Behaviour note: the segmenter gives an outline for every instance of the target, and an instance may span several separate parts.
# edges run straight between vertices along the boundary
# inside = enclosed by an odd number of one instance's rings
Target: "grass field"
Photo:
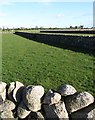
[[[16,80],[20,81],[24,83],[24,85],[34,84],[35,85],[39,84],[45,87],[45,90],[47,90],[51,88],[56,89],[57,89],[58,86],[64,84],[70,84],[74,86],[78,91],[87,91],[94,95],[95,97],[95,87],[93,77],[93,63],[94,57],[87,54],[79,53],[68,50],[66,50],[50,46],[40,43],[35,42],[31,40],[29,40],[13,34],[3,34],[3,42],[2,47],[3,51],[2,68],[2,80],[5,82],[9,83]]]

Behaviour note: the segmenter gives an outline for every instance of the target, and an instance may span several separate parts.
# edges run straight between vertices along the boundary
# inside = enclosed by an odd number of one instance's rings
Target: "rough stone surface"
[[[90,93],[86,92],[81,92],[83,93],[73,95],[66,98],[66,101],[65,99],[67,109],[69,112],[70,113],[74,112],[88,106],[89,105],[94,102],[94,98]]]
[[[58,92],[63,96],[72,95],[76,93],[77,92],[75,88],[73,86],[65,84],[66,85],[61,86],[58,88]]]
[[[0,106],[3,102],[3,100],[1,96],[0,97]]]
[[[4,90],[1,94],[0,92],[0,96],[4,102],[6,98],[6,89],[4,89]]]
[[[45,119],[42,113],[40,111],[38,112],[31,112],[30,115],[25,119],[30,120],[41,120],[39,119],[44,120],[45,120]]]
[[[2,82],[0,82],[0,120],[5,120],[7,117],[7,120],[10,120],[10,118],[14,118],[14,117],[19,120],[23,119],[26,120],[35,120],[39,119],[46,120],[51,119],[58,120],[56,119],[68,120],[66,119],[75,120],[81,120],[79,119],[88,120],[95,120],[95,102],[94,98],[90,93],[86,92],[79,93],[74,90],[72,86],[70,88],[70,85],[65,85],[65,87],[61,86],[59,89],[58,93],[54,90],[50,89],[45,95],[44,92],[44,88],[41,86],[40,85],[34,86],[31,85],[26,87],[21,83],[17,81],[15,82],[10,83],[10,85],[6,85],[6,83]],[[62,94],[59,94],[60,93]]]
[[[44,120],[45,119],[41,112],[36,112],[37,116],[37,119],[41,119]]]
[[[3,111],[0,116],[0,118],[5,120],[5,119],[9,120],[8,119],[14,118],[12,111],[8,110],[7,111]]]
[[[48,119],[69,119],[68,114],[66,110],[64,102],[62,102],[60,101],[59,103],[51,105],[43,105],[45,112],[47,120]]]
[[[71,119],[75,119],[80,120],[80,119],[89,120],[95,120],[95,103],[92,104],[85,108],[75,112],[71,114]]]
[[[6,85],[8,85],[4,82],[0,82],[0,97],[4,102],[6,98]]]
[[[15,89],[13,91],[13,97],[16,102],[20,102],[22,97],[22,93],[24,88],[24,85],[20,82],[16,81],[15,85]]]
[[[15,105],[12,101],[8,100],[5,100],[0,106],[0,112],[8,110],[10,111],[14,109],[15,109]]]
[[[44,88],[41,86],[28,86],[24,89],[23,94],[23,99],[24,103],[31,111],[36,112],[41,109],[41,98],[44,94]]]
[[[30,113],[32,111],[27,110],[27,108],[23,102],[23,101],[18,105],[17,114],[18,112],[18,117],[22,119],[26,118]]]
[[[43,103],[46,104],[50,104],[51,105],[59,102],[61,98],[61,95],[58,93],[54,92],[51,90],[50,89],[46,95],[45,95]]]
[[[14,100],[13,97],[13,91],[15,88],[15,82],[11,82],[8,89],[8,93],[6,94],[8,94],[8,98],[13,101]]]
[[[6,87],[7,84],[5,82],[1,82],[0,80],[0,93],[2,93]]]

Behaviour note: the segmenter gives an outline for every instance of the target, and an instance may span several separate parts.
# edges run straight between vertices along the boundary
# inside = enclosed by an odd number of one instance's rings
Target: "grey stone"
[[[30,120],[41,120],[39,119],[44,120],[45,120],[45,119],[42,113],[40,111],[38,112],[31,112],[30,115],[25,119]]]
[[[77,92],[75,88],[73,86],[65,84],[66,85],[61,86],[58,88],[58,92],[63,96],[72,95],[76,93]]]
[[[82,92],[82,93],[77,94],[79,93],[73,95],[66,98],[66,101],[65,99],[67,109],[69,112],[70,113],[74,112],[83,108],[86,107],[94,102],[94,98],[90,93],[86,92]]]
[[[61,101],[56,104],[50,105],[43,105],[46,116],[47,119],[69,119],[69,117],[65,106],[64,102]]]
[[[40,86],[28,86],[24,89],[23,94],[23,99],[24,103],[31,111],[36,112],[41,109],[41,99],[44,94],[44,88],[43,87],[39,85]]]
[[[5,119],[9,120],[8,119],[14,118],[13,113],[12,111],[8,110],[4,111],[3,111],[0,116],[0,118],[5,120]]]
[[[9,86],[7,94],[9,99],[13,101],[14,101],[13,96],[13,91],[15,88],[15,82],[11,82]]]
[[[4,102],[6,98],[6,85],[8,85],[4,82],[0,82],[0,97]]]
[[[10,111],[14,109],[15,109],[15,104],[11,101],[6,99],[0,106],[0,112],[8,110]]]
[[[24,87],[24,85],[20,82],[16,81],[15,85],[15,89],[13,91],[13,97],[15,101],[20,103],[21,100]]]
[[[27,108],[23,102],[23,100],[18,106],[17,110],[18,116],[19,118],[23,119],[27,117],[30,113],[32,111],[27,110]]]
[[[6,87],[7,84],[5,82],[1,82],[0,80],[0,93],[2,93]]]
[[[55,92],[54,92],[51,90],[50,89],[46,95],[45,95],[43,103],[46,104],[50,104],[51,105],[59,102],[61,98],[61,95],[59,93]]]
[[[77,111],[71,114],[71,119],[75,119],[80,120],[80,119],[87,120],[95,120],[95,103],[92,104],[87,107]]]
[[[41,112],[36,112],[37,116],[37,119],[41,119],[44,120],[45,119]]]

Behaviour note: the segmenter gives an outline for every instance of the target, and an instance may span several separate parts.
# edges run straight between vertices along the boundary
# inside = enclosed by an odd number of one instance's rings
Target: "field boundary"
[[[94,37],[88,36],[80,36],[64,35],[59,35],[43,34],[32,33],[20,32],[16,32],[13,34],[19,35],[21,36],[29,39],[35,41],[46,44],[57,47],[71,50],[78,52],[80,52],[92,54],[94,55],[95,47],[94,48],[95,42],[95,37],[93,36]]]
[[[75,29],[77,30],[73,29],[72,30],[68,29],[70,30],[42,30],[39,32],[44,33],[64,33],[77,34],[95,34],[95,30],[91,29],[93,30],[88,30],[80,29],[82,30],[77,29],[79,30]]]

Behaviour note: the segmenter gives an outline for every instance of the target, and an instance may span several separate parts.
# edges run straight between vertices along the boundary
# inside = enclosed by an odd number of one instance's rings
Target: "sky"
[[[26,27],[31,28],[36,26],[41,27],[61,27],[61,28],[65,27],[74,26],[78,26],[82,25],[85,27],[93,27],[93,6],[95,7],[95,5],[93,5],[93,2],[92,0],[88,1],[85,0],[80,2],[78,1],[69,1],[71,0],[67,1],[69,2],[60,0],[59,1],[49,0],[45,0],[47,1],[42,0],[41,2],[36,0],[36,2],[34,1],[28,1],[30,0],[24,1],[18,1],[2,0],[0,6],[0,27],[10,28],[17,27]]]

